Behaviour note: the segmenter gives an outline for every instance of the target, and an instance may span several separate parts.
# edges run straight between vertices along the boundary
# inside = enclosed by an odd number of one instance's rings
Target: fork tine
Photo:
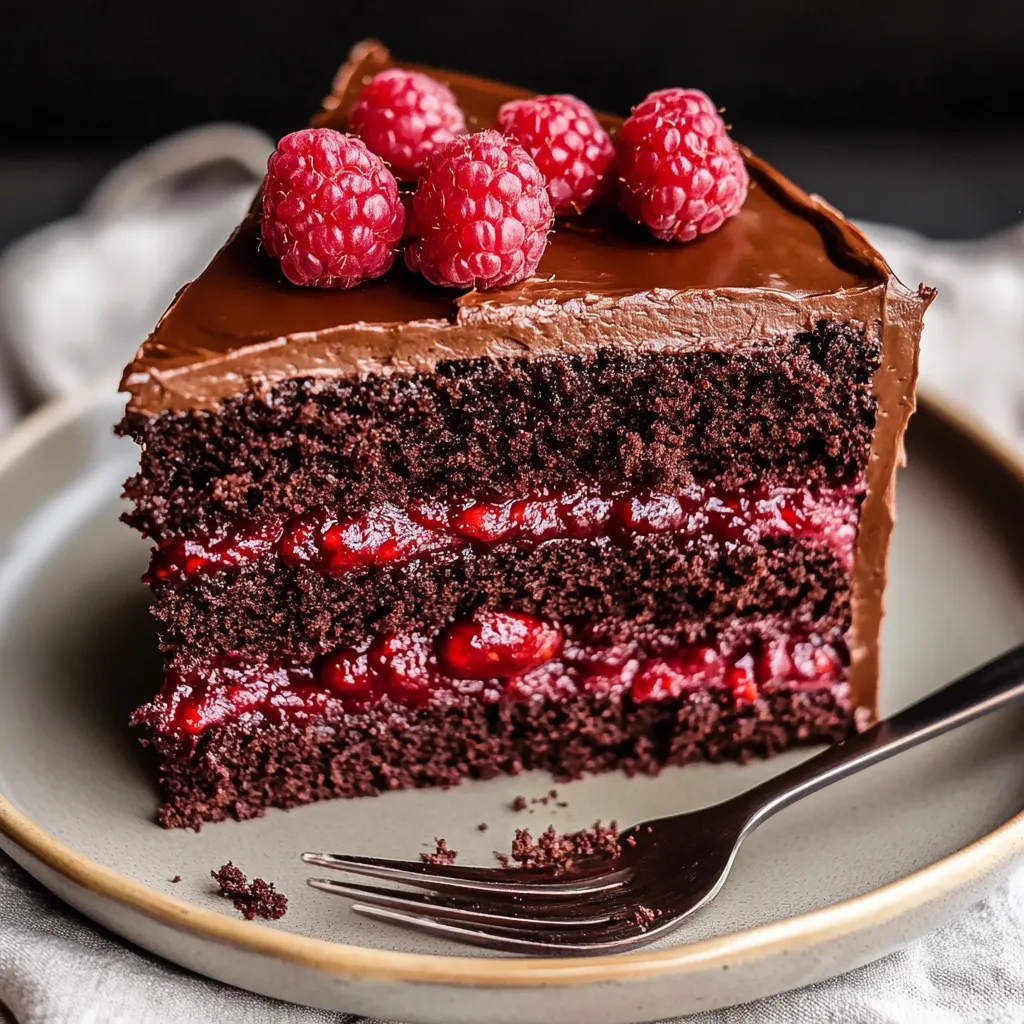
[[[378,887],[343,883],[332,880],[309,878],[306,883],[314,889],[355,900],[363,905],[424,914],[436,919],[461,921],[467,923],[482,924],[513,929],[526,928],[557,930],[598,926],[610,922],[610,915],[567,917],[536,916],[490,912],[477,905],[434,902],[429,896]]]
[[[527,872],[522,869],[498,869],[433,865],[410,861],[307,852],[301,855],[305,863],[432,890],[477,893],[489,895],[528,896],[543,899],[559,899],[613,890],[622,886],[625,872],[609,870],[613,862],[607,858],[600,859],[603,867],[569,873]]]
[[[408,927],[443,938],[505,952],[546,955],[595,955],[624,951],[646,945],[675,923],[671,919],[656,927],[646,931],[638,924],[627,921],[608,921],[591,932],[581,929],[574,934],[569,932],[528,932],[524,935],[516,934],[514,930],[497,927],[474,928],[451,923],[423,913],[400,911],[355,902],[352,909],[364,916]]]

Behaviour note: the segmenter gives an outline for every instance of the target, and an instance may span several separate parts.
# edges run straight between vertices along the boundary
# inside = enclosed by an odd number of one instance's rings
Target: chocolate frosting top
[[[586,350],[608,342],[646,348],[713,346],[774,337],[804,326],[825,297],[823,316],[855,306],[877,318],[889,269],[861,235],[821,201],[806,196],[756,157],[745,152],[753,186],[742,211],[714,233],[686,245],[660,243],[614,208],[594,210],[579,218],[559,218],[536,276],[508,289],[459,293],[434,287],[405,269],[401,260],[382,278],[346,292],[299,288],[285,281],[275,261],[261,250],[256,213],[250,215],[201,276],[178,295],[127,371],[122,386],[131,393],[130,409],[147,414],[209,407],[257,382],[314,374],[340,376],[425,370],[448,358]],[[348,110],[366,79],[394,62],[380,43],[358,45],[340,72],[315,124],[344,128]],[[425,69],[453,88],[472,130],[493,126],[501,102],[529,94],[513,87],[454,73]],[[620,119],[605,117],[605,124],[614,131]]]
[[[200,277],[181,291],[125,372],[121,388],[130,393],[128,413],[145,417],[212,409],[227,397],[292,377],[344,377],[427,371],[446,359],[588,352],[605,345],[670,352],[769,346],[823,319],[859,322],[882,346],[882,364],[873,381],[879,413],[873,442],[853,575],[850,686],[855,704],[873,707],[878,662],[877,641],[888,544],[893,520],[894,474],[902,455],[902,436],[913,406],[922,315],[934,293],[926,288],[907,290],[861,233],[818,197],[809,196],[744,148],[752,186],[742,210],[717,231],[685,245],[658,242],[614,209],[594,210],[579,218],[559,218],[536,276],[508,289],[459,293],[436,288],[406,270],[400,260],[385,277],[349,291],[308,290],[287,283],[275,262],[261,250],[256,216],[251,213]],[[313,124],[344,129],[350,107],[366,80],[395,63],[382,44],[367,41],[353,48]],[[461,74],[404,64],[427,72],[453,89],[472,131],[493,126],[501,103],[531,94],[525,90]],[[622,120],[602,117],[613,133]]]

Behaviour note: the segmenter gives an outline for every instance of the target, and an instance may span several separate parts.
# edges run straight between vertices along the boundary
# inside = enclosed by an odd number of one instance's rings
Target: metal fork
[[[579,862],[570,872],[429,865],[418,862],[306,852],[301,858],[308,863],[426,890],[421,892],[313,878],[309,886],[356,901],[352,909],[366,916],[411,927],[448,939],[508,952],[548,955],[591,955],[627,951],[649,943],[678,926],[682,920],[709,902],[720,891],[743,840],[773,814],[803,797],[893,755],[982,716],[1024,695],[1024,643],[891,717],[731,799],[703,809],[637,824],[619,835],[617,855]]]

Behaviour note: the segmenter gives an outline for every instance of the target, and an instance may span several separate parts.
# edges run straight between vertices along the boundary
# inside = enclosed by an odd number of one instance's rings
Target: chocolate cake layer
[[[125,519],[152,537],[213,531],[226,522],[264,510],[300,512],[319,506],[336,507],[349,517],[385,500],[404,505],[416,498],[505,496],[569,488],[583,481],[638,489],[668,487],[702,477],[727,488],[750,483],[833,481],[867,470],[876,406],[871,383],[879,361],[879,346],[851,326],[822,321],[809,331],[741,352],[697,352],[657,355],[608,346],[593,355],[449,362],[432,374],[373,376],[361,380],[303,379],[225,399],[215,412],[199,410],[147,419],[130,413],[124,427],[143,444],[140,471],[125,487],[136,508]]]
[[[484,778],[531,769],[547,769],[563,780],[615,769],[653,775],[665,765],[678,765],[700,760],[721,761],[772,755],[795,745],[840,740],[854,728],[853,716],[842,690],[781,691],[764,694],[753,704],[738,705],[727,693],[710,693],[637,705],[626,699],[582,698],[567,702],[506,703],[487,706],[472,697],[422,709],[393,705],[365,717],[350,715],[309,725],[260,725],[251,721],[231,723],[182,740],[154,733],[146,739],[160,757],[160,783],[163,801],[158,820],[165,826],[200,828],[204,822],[257,817],[271,806],[288,808],[328,798],[366,796],[393,789],[453,785],[465,778]]]
[[[161,625],[161,644],[174,663],[187,663],[228,650],[256,659],[276,657],[307,665],[317,656],[379,633],[413,629],[434,634],[455,618],[466,619],[480,609],[518,611],[555,621],[579,620],[616,643],[653,627],[689,642],[711,629],[745,631],[752,620],[769,619],[803,624],[827,640],[842,638],[850,624],[849,572],[824,543],[782,537],[755,545],[700,545],[682,552],[671,535],[637,538],[627,547],[602,540],[553,540],[533,549],[503,543],[483,551],[471,549],[442,553],[392,569],[377,568],[336,578],[307,569],[257,564],[226,575],[200,577],[185,584],[156,583],[153,610]]]

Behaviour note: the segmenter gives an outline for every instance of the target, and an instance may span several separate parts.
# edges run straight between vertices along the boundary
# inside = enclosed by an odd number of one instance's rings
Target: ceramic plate
[[[298,852],[314,848],[408,858],[442,835],[469,861],[490,862],[493,849],[507,849],[515,826],[572,828],[614,818],[622,824],[719,801],[786,767],[806,752],[746,766],[697,766],[668,770],[656,779],[605,776],[558,787],[561,802],[517,813],[508,806],[515,796],[538,797],[551,790],[551,778],[534,774],[438,791],[391,793],[374,800],[338,801],[192,832],[162,830],[152,822],[156,803],[150,766],[126,728],[127,714],[159,686],[155,640],[140,579],[147,547],[118,521],[120,484],[136,464],[134,447],[110,434],[122,403],[111,387],[52,407],[30,421],[5,445],[0,471],[0,845],[50,889],[87,915],[142,947],[210,977],[295,1002],[421,1024],[547,1021],[555,1004],[560,1019],[609,1024],[653,1019],[744,1001],[830,976],[875,959],[959,913],[1004,877],[1024,847],[1024,745],[1019,742],[1024,711],[1012,708],[908,753],[795,805],[762,827],[744,846],[726,888],[712,905],[655,948],[608,959],[538,960],[492,957],[359,918],[344,903],[305,888]],[[910,466],[902,475],[883,650],[885,709],[891,712],[1024,637],[1024,469],[967,428],[933,411],[917,416],[908,439]],[[288,916],[269,926],[245,922],[214,890],[208,872],[231,859],[248,873],[273,880],[292,899]]]

